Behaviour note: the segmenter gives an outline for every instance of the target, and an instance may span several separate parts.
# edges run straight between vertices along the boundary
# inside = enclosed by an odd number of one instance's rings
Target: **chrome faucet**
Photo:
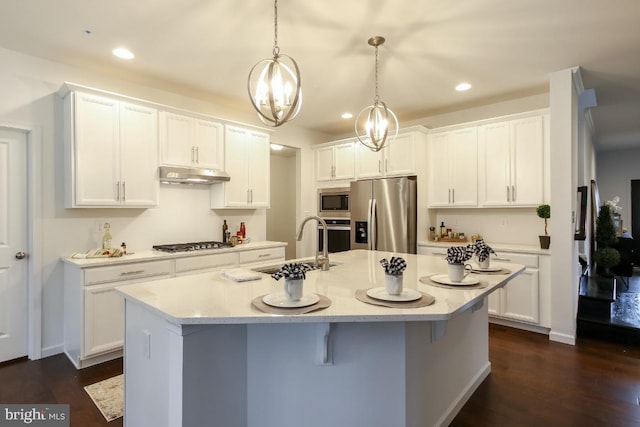
[[[316,266],[320,267],[324,271],[329,270],[328,243],[328,231],[326,222],[321,218],[317,216],[309,216],[303,220],[298,230],[297,235],[297,241],[300,241],[302,238],[304,225],[310,220],[315,219],[322,228],[323,230],[323,246],[322,255],[319,254],[319,251],[316,252],[316,257],[315,262]]]

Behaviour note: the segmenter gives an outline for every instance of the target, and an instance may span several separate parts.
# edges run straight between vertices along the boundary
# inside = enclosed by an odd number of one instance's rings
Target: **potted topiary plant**
[[[611,277],[610,268],[619,264],[620,260],[620,254],[618,250],[613,247],[617,242],[617,237],[610,208],[610,206],[605,204],[600,209],[596,222],[596,228],[595,237],[597,249],[594,254],[594,259],[602,275],[607,277]]]
[[[536,212],[538,217],[544,219],[544,235],[539,235],[540,245],[542,249],[548,249],[550,245],[550,237],[548,234],[548,223],[547,221],[550,217],[550,204],[542,204],[537,207]]]

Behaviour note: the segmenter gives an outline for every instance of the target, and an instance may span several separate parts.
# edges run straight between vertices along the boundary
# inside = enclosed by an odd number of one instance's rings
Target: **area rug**
[[[123,399],[124,395],[123,374],[110,378],[84,387],[84,388],[107,421],[109,422],[123,416]]]

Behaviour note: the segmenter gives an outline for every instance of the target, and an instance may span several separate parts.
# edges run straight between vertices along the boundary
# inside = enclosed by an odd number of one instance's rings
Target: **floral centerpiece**
[[[448,248],[447,251],[446,261],[450,264],[461,264],[468,260],[472,257],[474,252],[473,245],[468,245],[466,246],[453,246]]]
[[[305,279],[307,271],[313,270],[319,268],[314,265],[307,264],[303,263],[287,263],[282,266],[279,271],[270,276],[276,280],[279,280],[280,278],[291,279]]]
[[[393,257],[388,261],[385,257],[379,261],[385,271],[386,274],[393,275],[400,275],[403,273],[407,266],[406,262],[403,258],[399,257]]]
[[[479,239],[473,244],[469,244],[473,252],[477,257],[478,261],[482,262],[486,259],[489,258],[490,254],[496,254],[494,250],[489,246],[485,243],[483,239]]]

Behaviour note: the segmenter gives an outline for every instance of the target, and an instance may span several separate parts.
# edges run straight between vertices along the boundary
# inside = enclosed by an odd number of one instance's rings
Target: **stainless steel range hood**
[[[159,171],[160,183],[183,184],[203,184],[208,185],[216,183],[230,181],[230,177],[225,171],[200,168],[165,166],[160,166]]]

